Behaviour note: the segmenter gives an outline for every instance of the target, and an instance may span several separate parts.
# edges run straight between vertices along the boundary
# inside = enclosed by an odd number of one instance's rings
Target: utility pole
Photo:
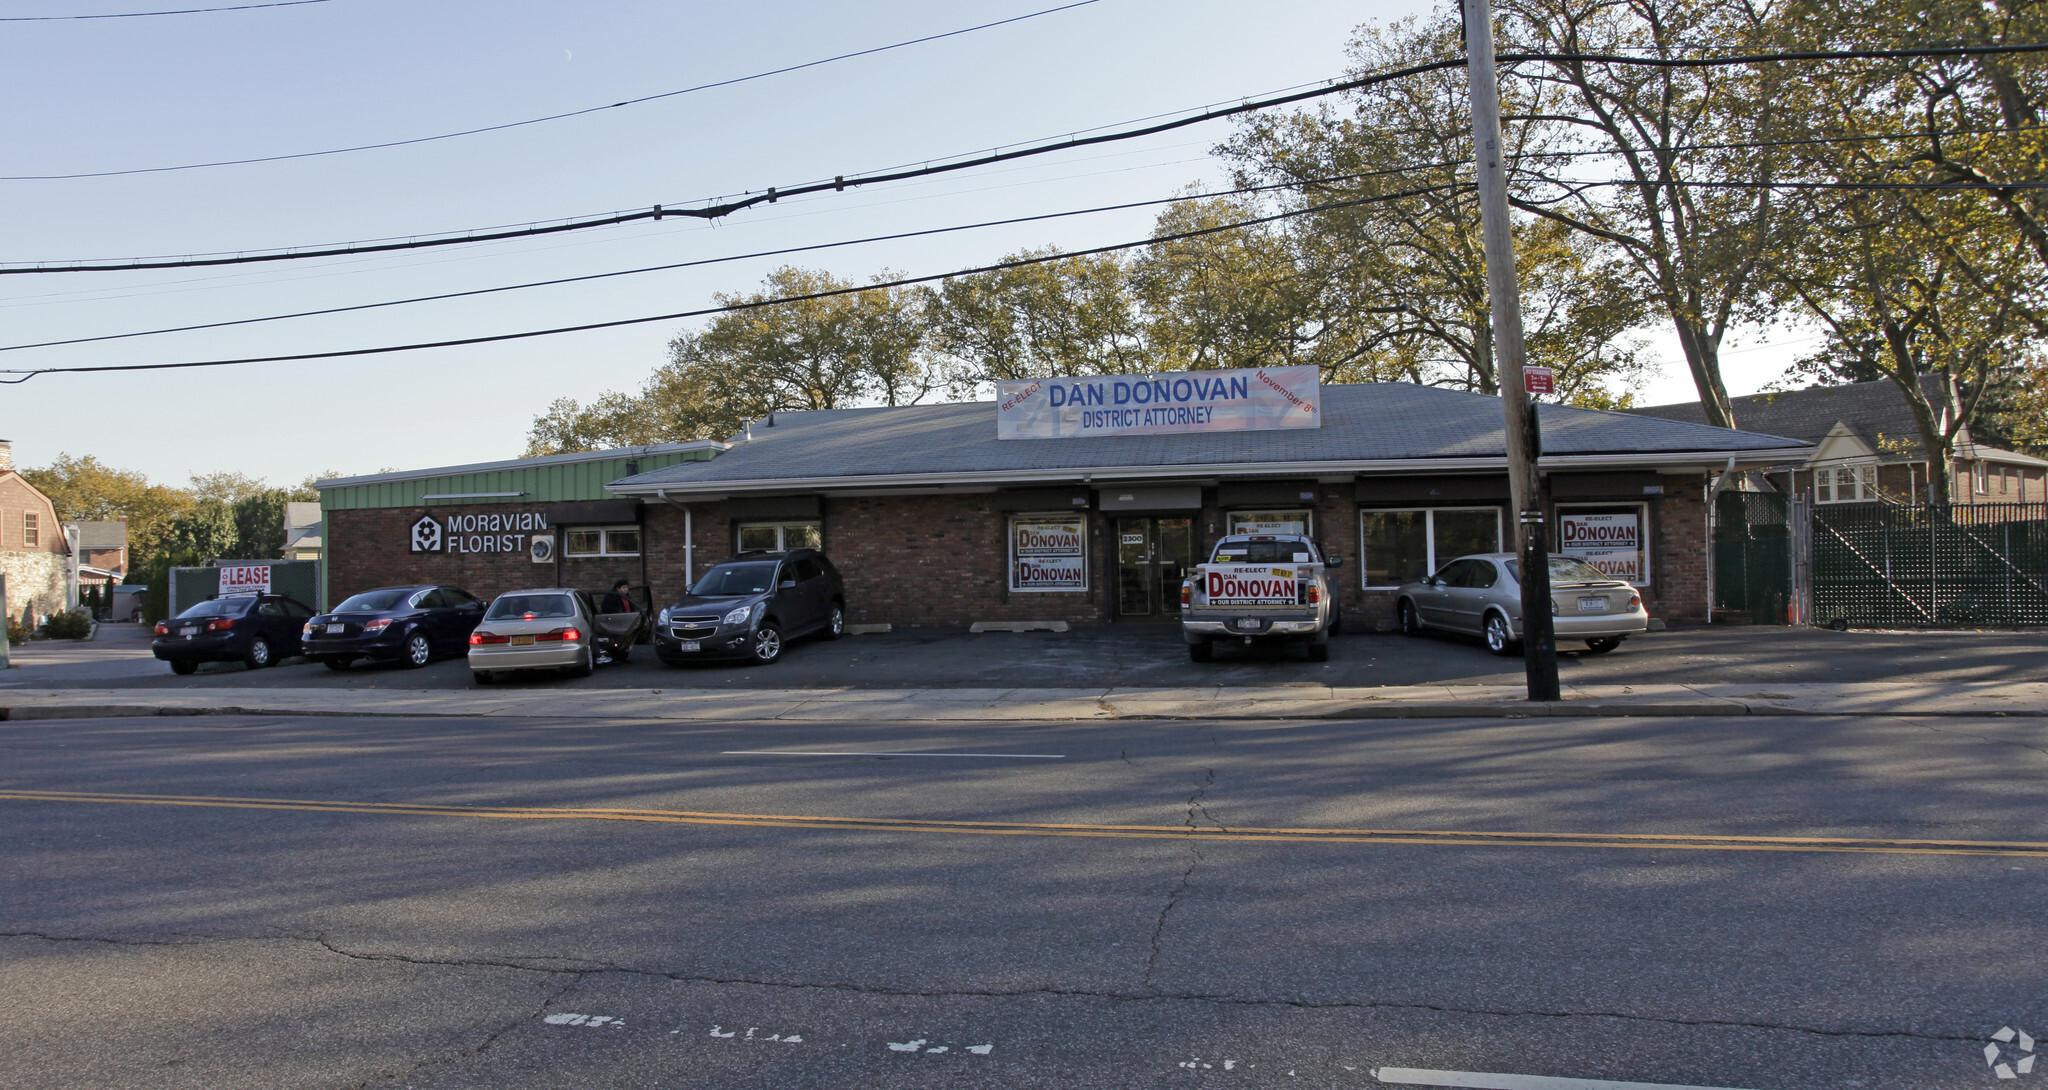
[[[1505,434],[1512,503],[1518,514],[1517,550],[1520,556],[1523,641],[1528,700],[1553,701],[1560,698],[1545,523],[1537,465],[1539,434],[1534,405],[1525,386],[1525,346],[1510,223],[1506,173],[1501,138],[1494,41],[1489,0],[1462,0],[1491,324],[1505,418]]]

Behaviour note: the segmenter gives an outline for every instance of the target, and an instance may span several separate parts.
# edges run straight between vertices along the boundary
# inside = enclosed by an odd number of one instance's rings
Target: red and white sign
[[[1636,583],[1644,581],[1641,517],[1635,513],[1603,513],[1559,512],[1560,550],[1585,562],[1610,577]]]
[[[271,590],[271,568],[268,564],[252,565],[224,565],[219,568],[219,596],[257,594],[268,594]]]
[[[1525,391],[1532,394],[1549,394],[1554,392],[1554,372],[1552,368],[1540,366],[1524,366]]]
[[[1086,558],[1086,517],[1081,515],[1015,516],[1011,523],[1011,591],[1085,591],[1088,585]]]
[[[1203,568],[1203,584],[1208,606],[1296,604],[1299,595],[1297,569],[1251,565],[1211,565]]]

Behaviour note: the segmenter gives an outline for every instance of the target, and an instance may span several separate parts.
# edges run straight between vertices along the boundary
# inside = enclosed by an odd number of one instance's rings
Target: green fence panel
[[[1712,547],[1714,551],[1714,608],[1742,612],[1761,624],[1787,624],[1792,585],[1792,556],[1787,498],[1784,494],[1728,491],[1717,497]]]
[[[171,570],[171,609],[172,615],[219,593],[219,565],[269,564],[272,592],[293,598],[317,610],[321,607],[318,561],[250,560],[224,560],[208,566],[175,568]]]
[[[1813,516],[1813,589],[1816,621],[1880,627],[2048,626],[2048,504],[1909,505],[1875,504],[1816,505]]]

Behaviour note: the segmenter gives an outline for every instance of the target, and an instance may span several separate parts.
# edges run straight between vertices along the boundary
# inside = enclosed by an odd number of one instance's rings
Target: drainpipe
[[[1711,625],[1714,599],[1715,563],[1714,532],[1717,513],[1717,498],[1734,477],[1736,457],[1730,455],[1723,473],[1715,481],[1708,494],[1707,505],[1705,556],[1707,623]]]
[[[685,556],[685,593],[694,583],[694,558],[693,513],[690,507],[669,498],[664,490],[657,490],[657,496],[664,502],[681,510],[685,519],[685,537],[683,549]]]

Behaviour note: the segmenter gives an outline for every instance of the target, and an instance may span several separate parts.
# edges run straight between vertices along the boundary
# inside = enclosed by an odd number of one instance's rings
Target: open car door
[[[594,607],[593,622],[599,637],[609,646],[610,654],[618,661],[626,660],[643,624],[645,612],[626,595],[609,592],[591,592],[589,597]]]

